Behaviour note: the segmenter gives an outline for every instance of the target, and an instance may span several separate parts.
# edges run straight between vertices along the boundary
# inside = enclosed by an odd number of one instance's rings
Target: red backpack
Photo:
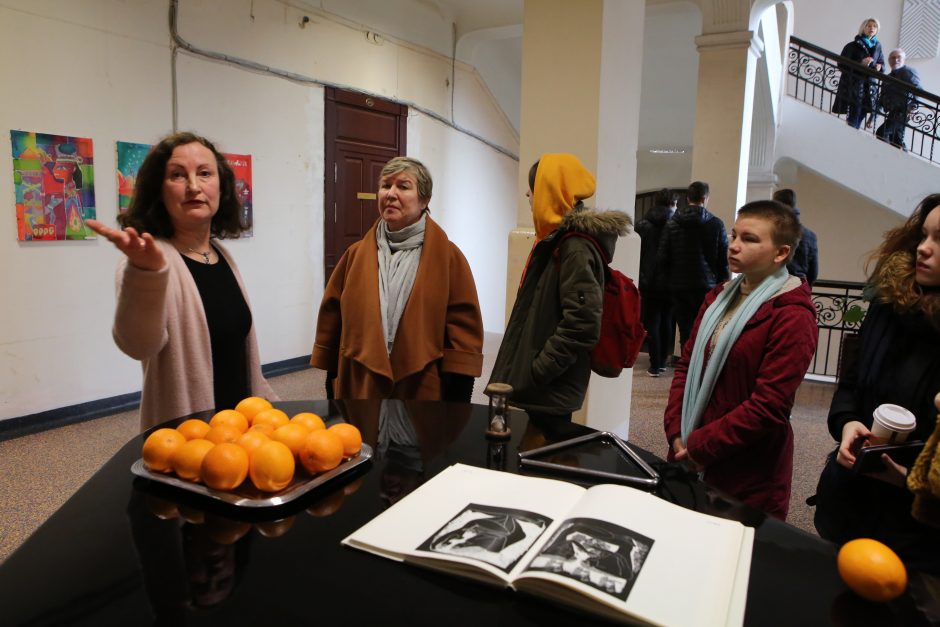
[[[633,281],[628,277],[616,269],[611,267],[607,252],[594,237],[582,232],[568,231],[560,237],[558,247],[568,237],[580,237],[592,243],[606,264],[603,300],[603,310],[599,340],[591,352],[590,357],[592,371],[601,376],[615,378],[619,376],[624,368],[631,368],[635,363],[647,333],[641,321],[641,305],[639,292]],[[556,262],[559,248],[555,248]]]

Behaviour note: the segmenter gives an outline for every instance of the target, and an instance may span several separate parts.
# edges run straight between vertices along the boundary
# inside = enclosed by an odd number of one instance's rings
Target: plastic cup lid
[[[913,430],[916,425],[916,419],[912,412],[903,407],[892,404],[881,404],[874,412],[875,418],[886,427],[895,431],[906,431]]]

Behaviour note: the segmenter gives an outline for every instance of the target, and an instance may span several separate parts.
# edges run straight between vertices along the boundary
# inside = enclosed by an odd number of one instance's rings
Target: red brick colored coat
[[[788,510],[792,476],[793,434],[789,419],[796,393],[815,351],[817,336],[816,317],[806,281],[791,287],[792,277],[781,292],[758,309],[731,350],[697,429],[690,434],[687,445],[691,458],[705,467],[704,478],[705,482],[777,518],[785,519]],[[664,420],[667,443],[680,435],[682,402],[691,349],[697,336],[703,313],[723,289],[723,284],[707,294],[675,372]],[[668,460],[673,461],[671,446]]]
[[[373,399],[442,400],[441,373],[446,372],[478,377],[482,369],[483,326],[475,285],[469,265],[457,246],[450,242],[443,230],[428,217],[423,248],[412,291],[402,315],[391,355],[387,351],[381,318],[378,276],[378,251],[375,226],[358,242],[350,247],[339,261],[327,285],[319,312],[311,365],[337,374],[334,390],[335,399]]]

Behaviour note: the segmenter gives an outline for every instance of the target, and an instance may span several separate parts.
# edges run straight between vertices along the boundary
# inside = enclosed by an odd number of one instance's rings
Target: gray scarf
[[[424,239],[426,223],[426,214],[422,214],[421,218],[415,223],[398,231],[388,231],[385,221],[380,219],[376,232],[378,252],[379,288],[381,315],[388,353],[391,353],[398,326],[404,309],[409,299],[420,260]]]

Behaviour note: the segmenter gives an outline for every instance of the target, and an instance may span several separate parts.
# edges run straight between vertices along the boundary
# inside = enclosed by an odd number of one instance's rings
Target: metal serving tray
[[[142,459],[135,461],[130,469],[132,473],[143,478],[167,485],[217,501],[238,507],[251,508],[262,508],[280,506],[295,500],[307,493],[348,473],[361,464],[368,462],[373,457],[373,449],[364,442],[358,455],[345,461],[334,469],[311,477],[302,468],[297,471],[291,485],[277,493],[269,494],[258,491],[247,481],[238,489],[231,491],[219,491],[198,483],[189,482],[167,474],[151,472],[145,466]]]

